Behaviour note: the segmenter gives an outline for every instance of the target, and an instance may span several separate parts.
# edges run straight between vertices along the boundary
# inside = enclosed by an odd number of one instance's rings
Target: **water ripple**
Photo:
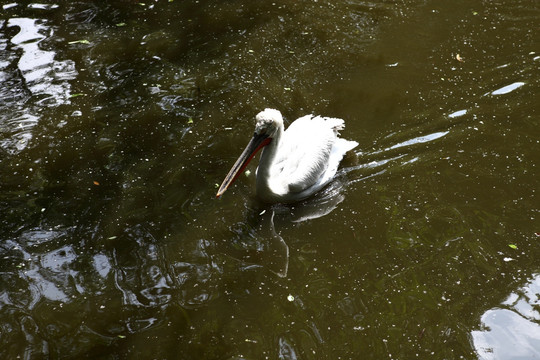
[[[390,150],[416,144],[424,143],[435,140],[444,136],[448,134],[450,132],[448,131],[441,131],[443,132],[438,132],[422,136],[417,137],[400,143],[394,145],[384,150]]]
[[[514,82],[513,84],[507,85],[492,92],[490,93],[493,95],[501,95],[509,93],[519,88],[526,84],[523,82]]]

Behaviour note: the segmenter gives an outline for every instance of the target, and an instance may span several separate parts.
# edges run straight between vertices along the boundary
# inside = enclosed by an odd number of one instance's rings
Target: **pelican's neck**
[[[272,193],[276,192],[272,190],[270,181],[272,177],[273,166],[275,162],[277,153],[282,140],[282,136],[284,131],[283,124],[281,124],[269,144],[263,148],[257,171],[257,192],[260,194],[265,194]]]

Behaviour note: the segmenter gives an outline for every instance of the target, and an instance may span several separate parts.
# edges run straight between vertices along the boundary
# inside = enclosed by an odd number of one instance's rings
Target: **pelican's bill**
[[[238,177],[245,169],[249,163],[258,151],[262,148],[270,143],[271,139],[267,134],[260,134],[254,133],[252,138],[225,178],[218,191],[216,197],[219,198]]]

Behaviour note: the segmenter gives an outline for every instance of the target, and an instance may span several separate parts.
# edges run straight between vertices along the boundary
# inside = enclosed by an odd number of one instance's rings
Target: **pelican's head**
[[[279,129],[283,127],[283,119],[281,114],[279,110],[273,109],[268,108],[263,111],[259,112],[256,116],[255,134],[264,135],[269,138],[273,138]]]
[[[261,149],[271,143],[276,136],[280,131],[283,132],[283,119],[281,113],[277,110],[268,108],[256,115],[256,122],[255,131],[251,140],[248,145],[232,167],[218,190],[217,197],[220,197],[244,170],[255,154]]]

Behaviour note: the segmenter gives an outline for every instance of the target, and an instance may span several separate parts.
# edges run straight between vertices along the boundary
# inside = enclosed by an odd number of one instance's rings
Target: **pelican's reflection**
[[[320,218],[332,212],[345,198],[342,192],[344,185],[341,181],[335,180],[326,188],[311,198],[300,203],[288,205],[277,204],[273,206],[274,210],[278,215],[280,220],[296,223]]]
[[[281,204],[269,205],[254,203],[250,206],[245,221],[236,224],[230,228],[237,235],[227,245],[226,254],[251,266],[263,266],[281,277],[287,277],[289,261],[289,248],[286,241],[280,234],[280,230],[290,224],[317,219],[330,213],[344,200],[344,196],[341,192],[345,185],[340,181],[335,179],[332,184],[311,198],[292,205],[285,205]]]

